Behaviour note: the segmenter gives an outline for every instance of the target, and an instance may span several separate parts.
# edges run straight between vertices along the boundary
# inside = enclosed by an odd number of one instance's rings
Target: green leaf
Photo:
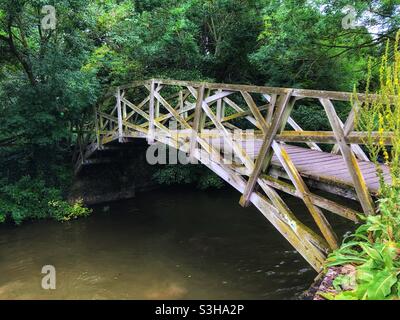
[[[376,274],[367,291],[368,293],[368,298],[372,300],[382,300],[391,294],[392,287],[397,281],[397,277],[394,273],[387,270],[383,270]]]
[[[367,255],[373,259],[378,261],[382,261],[383,263],[383,259],[381,255],[378,250],[375,249],[368,244],[362,243],[359,244],[362,249]]]

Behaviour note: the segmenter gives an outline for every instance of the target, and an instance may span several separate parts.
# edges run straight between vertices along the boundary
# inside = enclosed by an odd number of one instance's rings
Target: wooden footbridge
[[[191,162],[200,161],[241,193],[240,204],[246,206],[253,204],[318,272],[321,268],[328,252],[338,247],[337,237],[326,216],[326,212],[336,214],[353,221],[357,221],[357,211],[310,191],[319,189],[348,198],[358,200],[364,213],[368,215],[375,213],[373,198],[380,189],[375,165],[369,161],[368,157],[361,147],[367,133],[354,131],[354,120],[356,111],[352,108],[346,121],[342,121],[337,114],[334,104],[350,104],[351,93],[253,86],[151,79],[114,88],[99,105],[95,112],[95,134],[85,137],[85,145],[81,147],[76,167],[77,174],[82,167],[100,161],[95,156],[117,142],[122,143],[135,139],[146,139],[149,144],[160,143],[170,146],[186,154]],[[325,112],[333,131],[304,131],[291,117],[292,108],[300,101],[302,105],[318,103]],[[319,230],[318,234],[303,224],[283,200],[278,192],[284,192],[303,200]],[[381,165],[386,181],[390,181],[389,168]],[[359,95],[357,101],[360,108],[365,100],[365,96]],[[389,133],[382,143],[391,144]],[[378,142],[377,134],[373,132],[372,137]]]

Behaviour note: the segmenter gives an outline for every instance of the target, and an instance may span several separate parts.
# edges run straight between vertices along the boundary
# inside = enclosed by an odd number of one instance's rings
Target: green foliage
[[[167,165],[159,169],[154,175],[154,179],[160,184],[170,185],[177,184],[195,184],[199,188],[203,190],[210,188],[221,188],[224,186],[224,182],[217,176],[209,170],[204,170],[203,166],[197,165]]]
[[[91,211],[83,206],[81,201],[71,204],[63,201],[61,193],[58,189],[51,187],[47,187],[43,180],[33,179],[29,176],[25,176],[15,183],[8,183],[2,179],[0,190],[0,221],[3,222],[8,219],[18,225],[27,220],[40,219],[54,219],[60,221],[67,221],[79,217],[87,216]]]
[[[250,55],[250,61],[256,67],[259,78],[269,85],[275,86],[300,87],[329,90],[351,90],[353,84],[363,78],[363,72],[366,61],[363,57],[366,52],[371,53],[371,50],[359,48],[356,56],[350,51],[351,47],[362,39],[366,42],[371,39],[369,34],[361,35],[363,28],[361,28],[357,37],[353,37],[351,33],[345,32],[341,25],[343,14],[341,10],[345,5],[339,7],[335,1],[324,1],[323,5],[318,1],[268,1],[262,10],[264,28],[258,39],[258,49]],[[328,15],[324,10],[329,11]],[[346,50],[342,49],[350,47]]]
[[[323,295],[327,298],[332,299],[366,299],[370,300],[393,299],[399,299],[399,294],[398,289],[400,282],[399,276],[400,272],[400,191],[393,188],[390,197],[379,199],[379,214],[375,216],[371,216],[364,218],[364,223],[358,228],[354,234],[345,240],[342,246],[328,257],[327,262],[327,267],[350,264],[356,265],[356,273],[351,280],[345,277],[337,277],[334,282],[335,289],[339,289],[346,281],[354,281],[356,284],[353,289],[345,291],[337,290],[339,294],[333,295]]]
[[[52,211],[52,215],[56,220],[64,222],[83,217],[89,216],[92,210],[85,207],[82,200],[79,200],[72,204],[72,205],[64,201],[57,200],[53,200],[48,203]]]

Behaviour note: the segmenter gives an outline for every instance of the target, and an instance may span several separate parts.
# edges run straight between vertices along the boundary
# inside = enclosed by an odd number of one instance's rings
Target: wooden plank
[[[296,164],[305,163],[310,163],[310,161],[316,162],[314,160],[320,161],[323,160],[338,160],[335,158],[333,158],[331,154],[321,152],[318,154],[311,152],[307,152],[303,153],[293,153],[295,154],[290,153],[292,158],[296,163]]]
[[[180,89],[179,94],[179,112],[182,116],[187,122],[188,113],[184,111],[185,107],[184,100],[185,102],[185,100],[182,89],[181,91]],[[184,129],[184,127],[185,126],[181,125],[181,129]]]
[[[122,143],[123,141],[123,122],[122,117],[121,98],[121,91],[119,87],[118,86],[116,95],[117,103],[116,107],[117,105],[118,123],[118,130],[119,142]]]
[[[243,194],[240,200],[240,204],[243,206],[247,206],[249,202],[250,197],[256,185],[258,177],[263,169],[264,169],[265,161],[267,157],[270,150],[271,145],[279,129],[282,125],[282,120],[284,116],[285,110],[289,102],[291,95],[291,91],[284,96],[281,96],[271,125],[266,132],[265,137],[258,156],[256,162],[255,167],[250,177],[244,193]]]
[[[340,150],[348,168],[350,174],[352,178],[357,195],[362,206],[365,214],[370,215],[375,214],[375,210],[373,201],[364,180],[356,159],[351,149],[347,144],[345,140],[345,136],[343,128],[338,121],[337,115],[333,105],[331,101],[327,99],[320,99],[321,104],[323,105],[337,140]]]
[[[153,145],[154,141],[154,134],[155,128],[154,124],[155,114],[154,103],[155,105],[155,82],[153,79],[150,83],[150,87],[149,104],[149,124],[148,135],[149,133],[148,139],[148,143]]]
[[[287,142],[302,143],[311,142],[329,144],[336,144],[336,137],[332,131],[302,131],[304,132],[296,131],[284,131],[276,136],[276,141],[283,142]],[[365,132],[352,132],[345,138],[346,144],[364,144],[368,134]],[[383,136],[381,140],[381,134],[377,132],[373,132],[371,135],[371,139],[377,143],[381,141],[386,145],[392,145],[393,133],[386,132],[382,134]]]
[[[307,158],[304,158],[296,160],[292,158],[292,160],[296,166],[296,167],[301,168],[303,168],[312,167],[312,168],[320,166],[324,162],[331,162],[327,164],[330,165],[335,165],[337,164],[336,160],[329,158],[319,157],[321,158],[311,160],[311,158],[309,157],[305,157]],[[274,155],[273,160],[275,163],[277,160],[277,159]]]

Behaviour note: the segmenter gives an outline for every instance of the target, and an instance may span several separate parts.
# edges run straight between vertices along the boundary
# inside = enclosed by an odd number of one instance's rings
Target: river
[[[0,226],[0,299],[294,299],[310,286],[316,274],[304,260],[254,207],[243,209],[238,203],[240,195],[232,189],[200,191],[188,187],[154,191],[137,195],[135,199],[96,206],[91,217],[66,223],[47,221],[30,222],[18,227],[7,225]],[[56,290],[44,290],[41,286],[41,270],[44,265],[53,265],[56,269]],[[311,223],[310,216],[300,201],[292,198],[285,198],[303,222]],[[328,214],[329,219],[340,234],[352,229],[355,224]]]

